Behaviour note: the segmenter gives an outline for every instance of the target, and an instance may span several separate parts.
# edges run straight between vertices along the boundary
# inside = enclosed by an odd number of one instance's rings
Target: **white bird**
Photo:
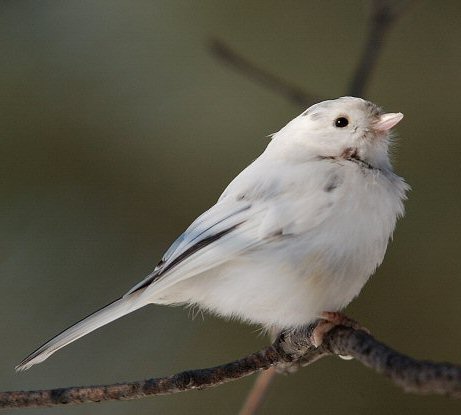
[[[409,186],[393,172],[389,157],[390,131],[404,116],[400,113],[385,113],[373,103],[355,97],[343,97],[314,104],[276,133],[263,153],[231,182],[214,206],[197,218],[169,249],[151,274],[122,297],[72,326],[43,345],[22,361],[15,369],[24,370],[43,361],[56,351],[94,330],[150,303],[196,305],[220,316],[236,318],[259,325],[273,332],[302,326],[313,322],[325,311],[340,311],[355,297],[382,261],[397,220],[405,213],[403,204]]]

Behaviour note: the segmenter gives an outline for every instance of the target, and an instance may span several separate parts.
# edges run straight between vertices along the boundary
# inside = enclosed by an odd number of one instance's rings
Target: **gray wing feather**
[[[252,208],[251,203],[240,201],[221,201],[197,218],[176,240],[166,252],[153,272],[142,281],[131,289],[125,296],[145,288],[178,267],[184,262],[188,262],[200,252],[209,251],[212,246],[217,245],[219,241],[235,231],[238,227],[246,222],[248,215],[245,213]],[[212,263],[204,264],[205,267],[210,268],[215,265]],[[217,261],[222,263],[223,256]]]

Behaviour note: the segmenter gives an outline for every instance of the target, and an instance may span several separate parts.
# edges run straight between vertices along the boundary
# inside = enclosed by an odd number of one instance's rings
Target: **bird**
[[[263,153],[232,180],[214,205],[197,218],[174,242],[151,273],[121,297],[68,328],[37,349],[15,367],[19,372],[41,362],[63,347],[89,333],[123,316],[149,304],[168,305],[192,305],[221,317],[238,319],[246,323],[255,324],[272,333],[301,327],[316,321],[319,316],[338,313],[357,296],[366,282],[382,262],[397,221],[404,213],[404,203],[410,188],[403,178],[394,173],[390,158],[390,151],[393,137],[392,128],[404,118],[402,113],[386,113],[377,105],[361,98],[347,96],[321,102],[311,106],[273,135]]]

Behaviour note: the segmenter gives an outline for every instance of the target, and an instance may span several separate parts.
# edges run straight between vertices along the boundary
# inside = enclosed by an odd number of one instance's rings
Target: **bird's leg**
[[[352,329],[362,330],[368,333],[371,333],[368,329],[362,326],[354,320],[339,312],[323,312],[320,317],[322,318],[313,331],[310,338],[311,338],[312,343],[315,347],[319,347],[323,342],[324,337],[330,330],[339,325],[354,328]]]

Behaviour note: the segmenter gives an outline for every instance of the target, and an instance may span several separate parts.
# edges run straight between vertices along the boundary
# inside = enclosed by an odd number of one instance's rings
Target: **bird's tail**
[[[57,351],[70,343],[91,332],[117,319],[146,305],[146,302],[140,302],[137,294],[123,297],[109,304],[73,325],[54,337],[28,356],[19,364],[14,368],[18,371],[28,370],[33,365],[40,363]]]

